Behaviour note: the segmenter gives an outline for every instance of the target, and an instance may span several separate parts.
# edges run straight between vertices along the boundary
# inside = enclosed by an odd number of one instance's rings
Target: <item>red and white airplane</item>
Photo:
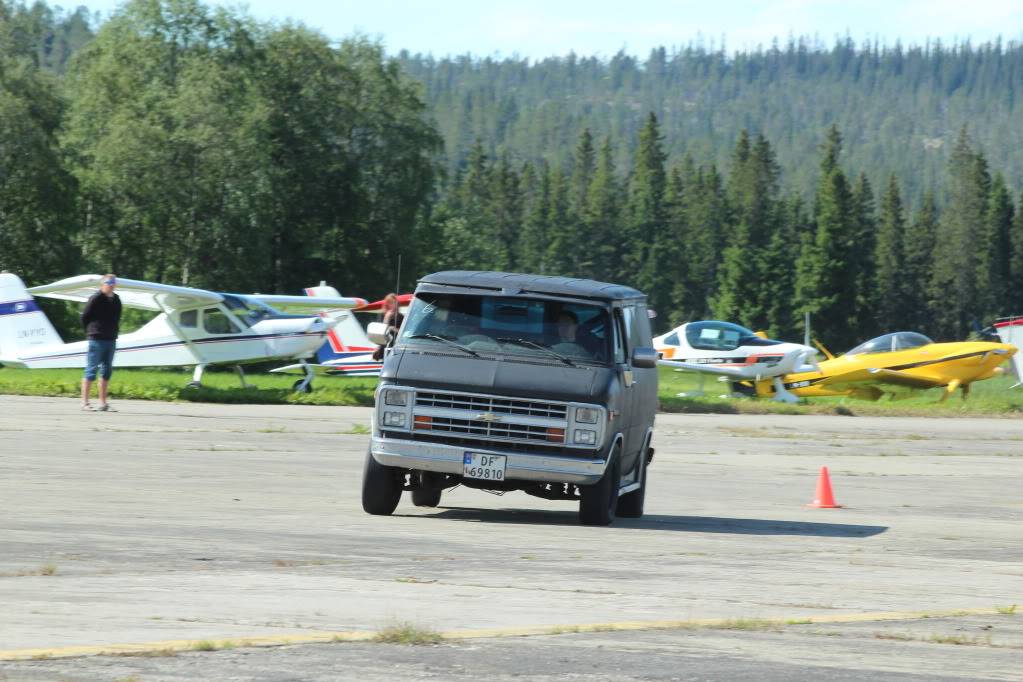
[[[191,385],[199,385],[204,369],[211,365],[235,365],[244,385],[243,364],[278,359],[301,359],[304,368],[305,359],[316,354],[334,323],[332,318],[319,316],[322,311],[355,308],[366,304],[365,299],[334,297],[312,299],[306,296],[229,294],[118,277],[117,292],[123,306],[159,313],[141,328],[118,337],[114,367],[195,366]],[[35,300],[37,296],[83,303],[98,290],[102,275],[82,275],[27,289],[16,275],[0,272],[0,365],[22,368],[80,368],[85,366],[87,342],[64,343]],[[310,384],[313,375],[310,369],[303,369],[306,377],[298,383]]]
[[[382,361],[374,360],[372,356],[377,347],[376,343],[370,339],[354,313],[383,313],[384,300],[378,300],[350,310],[332,310],[321,315],[332,320],[333,325],[327,335],[326,340],[317,352],[317,363],[304,365],[296,364],[274,369],[270,372],[298,374],[309,370],[321,376],[378,376],[382,368]],[[321,282],[319,286],[304,289],[308,297],[334,299],[341,296],[336,289]],[[413,297],[412,293],[397,296],[401,311],[404,315]]]

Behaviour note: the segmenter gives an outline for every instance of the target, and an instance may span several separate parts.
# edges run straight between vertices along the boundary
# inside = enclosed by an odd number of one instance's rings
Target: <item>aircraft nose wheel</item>
[[[311,393],[313,389],[312,382],[305,379],[302,379],[295,381],[292,387],[292,391],[299,393]]]

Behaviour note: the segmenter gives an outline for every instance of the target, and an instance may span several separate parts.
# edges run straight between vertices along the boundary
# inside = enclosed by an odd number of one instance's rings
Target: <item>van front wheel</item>
[[[365,512],[374,515],[391,515],[395,510],[401,497],[402,489],[399,479],[397,469],[383,465],[376,461],[371,451],[367,451],[362,486],[362,505]]]
[[[580,521],[583,525],[606,526],[614,521],[618,504],[619,491],[621,475],[620,466],[619,448],[615,447],[611,454],[603,476],[596,484],[585,486],[580,486],[580,506],[579,511]]]

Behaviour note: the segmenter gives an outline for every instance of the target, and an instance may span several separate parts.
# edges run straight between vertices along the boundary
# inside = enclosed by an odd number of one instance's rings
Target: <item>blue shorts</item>
[[[98,371],[103,379],[110,380],[112,373],[112,365],[117,341],[111,340],[89,339],[88,344],[87,361],[85,371],[85,379],[92,381],[96,379]]]

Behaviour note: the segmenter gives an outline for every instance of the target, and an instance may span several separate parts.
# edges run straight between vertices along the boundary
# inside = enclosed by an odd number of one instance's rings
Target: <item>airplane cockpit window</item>
[[[860,344],[845,354],[850,355],[889,352],[911,349],[931,344],[933,341],[924,335],[914,332],[897,332],[880,336]]]
[[[238,296],[230,295],[224,295],[224,303],[231,312],[246,326],[250,326],[258,322],[271,317],[277,316],[279,313],[269,306],[259,301]]]
[[[663,342],[665,345],[674,346],[679,346],[680,342],[679,337],[677,332],[674,332],[664,337]]]
[[[226,313],[216,308],[209,308],[204,311],[203,320],[204,328],[207,333],[214,334],[234,334],[240,332],[233,321],[229,319]]]
[[[763,346],[776,345],[781,342],[768,339],[763,339],[750,330],[735,324],[721,321],[690,322],[685,329],[687,343],[693,348],[701,350],[724,351],[734,350],[740,346],[747,345]]]

